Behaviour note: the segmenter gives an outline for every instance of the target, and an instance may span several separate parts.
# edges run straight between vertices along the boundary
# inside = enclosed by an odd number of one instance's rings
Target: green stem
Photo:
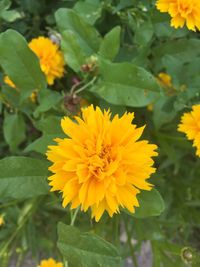
[[[135,267],[139,267],[138,264],[135,254],[135,253],[131,240],[131,235],[128,228],[127,220],[125,219],[124,218],[124,223],[127,236],[127,240],[131,253],[132,260],[134,264]]]
[[[93,84],[97,78],[96,75],[92,80],[77,90],[76,89],[75,94],[77,94],[84,90],[89,86]]]
[[[78,207],[73,214],[72,212],[71,215],[71,221],[70,225],[73,226],[75,222],[77,215],[79,211],[80,207]]]
[[[4,254],[5,254],[8,247],[12,242],[15,238],[19,232],[23,227],[26,223],[32,214],[35,209],[37,201],[34,201],[28,205],[27,206],[30,206],[26,209],[27,208],[23,209],[27,211],[25,211],[21,211],[26,213],[23,216],[23,217],[19,223],[18,227],[16,229],[4,245],[0,251],[0,258],[2,258]]]

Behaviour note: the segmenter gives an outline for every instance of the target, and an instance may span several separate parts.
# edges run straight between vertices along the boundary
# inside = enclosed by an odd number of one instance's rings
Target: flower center
[[[184,0],[186,1],[180,1],[178,7],[179,12],[183,18],[187,18],[187,17],[191,12],[192,14],[193,8],[193,4],[191,0],[187,1],[189,0]]]
[[[105,175],[109,172],[110,166],[111,163],[115,160],[114,157],[111,152],[111,148],[107,146],[108,147],[102,147],[102,148],[99,152],[93,153],[95,154],[90,155],[88,162],[88,168],[90,173],[95,179],[100,180],[104,179]]]

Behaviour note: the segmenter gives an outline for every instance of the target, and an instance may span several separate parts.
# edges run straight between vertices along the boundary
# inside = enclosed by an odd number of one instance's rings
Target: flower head
[[[56,262],[54,259],[50,258],[47,260],[43,260],[39,263],[41,264],[37,266],[40,267],[63,267],[63,264],[61,262],[57,263]]]
[[[41,70],[43,71],[46,77],[48,85],[52,85],[53,84],[55,79],[63,77],[64,73],[64,58],[63,53],[59,50],[59,46],[51,41],[49,38],[43,37],[37,37],[39,38],[32,39],[32,40],[29,44],[30,49],[36,54],[40,61]]]
[[[61,122],[62,129],[69,138],[60,139],[56,139],[57,145],[49,147],[47,154],[48,158],[54,164],[48,169],[54,173],[49,179],[52,187],[51,191],[60,190],[63,194],[63,207],[71,203],[71,209],[77,208],[80,204],[81,210],[86,211],[91,207],[92,215],[98,221],[106,210],[112,218],[114,213],[118,213],[120,207],[127,208],[130,212],[134,212],[134,208],[139,206],[136,196],[141,190],[151,190],[152,186],[146,180],[156,170],[152,166],[154,162],[151,157],[158,155],[154,150],[158,147],[145,141],[138,141],[145,127],[137,128],[132,123],[134,113],[125,113],[121,118],[116,114],[112,120],[109,110],[102,112],[99,107],[95,109],[92,105],[82,109],[82,118],[75,116],[76,123],[67,117],[64,117]]]
[[[181,28],[186,24],[189,30],[191,30],[196,31],[196,27],[199,31],[200,29],[200,1],[198,0],[157,0],[157,1],[156,5],[158,10],[160,10],[160,12],[165,12],[169,13],[172,18],[171,21],[171,26],[172,26],[176,28],[182,27]]]
[[[189,140],[193,140],[193,146],[197,148],[196,155],[200,157],[200,104],[198,105],[196,105],[192,106],[192,111],[187,113],[184,113],[182,117],[181,118],[181,122],[178,126],[178,131],[185,133],[188,139]]]

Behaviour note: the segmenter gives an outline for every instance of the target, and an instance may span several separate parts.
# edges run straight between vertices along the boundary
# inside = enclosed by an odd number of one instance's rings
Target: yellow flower
[[[6,75],[4,77],[4,83],[8,85],[12,88],[16,89],[16,86],[10,78]]]
[[[167,87],[172,87],[173,85],[172,84],[172,80],[171,76],[166,73],[161,72],[160,74],[159,72],[158,78],[161,84]]]
[[[171,22],[171,26],[175,28],[183,27],[186,24],[189,30],[191,30],[196,31],[196,27],[199,31],[200,29],[200,1],[198,0],[157,0],[156,4],[157,8],[160,12],[167,12],[172,17]]]
[[[3,226],[5,224],[4,217],[2,214],[0,217],[0,226]]]
[[[134,113],[126,113],[120,118],[116,114],[112,120],[109,110],[102,112],[99,107],[95,109],[92,105],[82,109],[82,118],[75,116],[76,123],[67,117],[64,117],[61,122],[62,129],[69,138],[59,139],[54,140],[59,144],[50,147],[47,153],[48,159],[54,164],[48,169],[54,173],[49,179],[52,187],[51,191],[61,191],[63,194],[63,207],[71,203],[71,210],[81,205],[81,210],[86,211],[91,207],[92,215],[98,222],[105,210],[112,217],[114,213],[119,213],[119,208],[122,207],[126,208],[133,213],[135,209],[133,208],[139,206],[136,196],[141,190],[151,190],[152,186],[146,180],[156,170],[152,166],[154,162],[151,157],[157,156],[157,152],[153,151],[158,147],[156,145],[150,144],[146,140],[142,141],[137,141],[142,134],[144,127],[137,128],[131,123],[134,117]]]
[[[17,90],[17,88],[15,84],[13,82],[9,77],[10,76],[5,75],[7,76],[4,76],[4,82],[12,88]],[[37,90],[36,90],[32,92],[29,98],[30,98],[30,100],[34,103],[36,103],[37,99]]]
[[[197,148],[196,155],[200,157],[200,104],[198,105],[196,105],[192,106],[192,111],[187,113],[184,113],[182,117],[181,118],[181,122],[178,126],[178,131],[185,133],[188,139],[189,140],[193,140],[193,146]]]
[[[48,85],[52,85],[53,84],[55,79],[63,77],[64,73],[64,58],[63,53],[59,50],[59,46],[51,41],[49,38],[43,37],[37,37],[39,38],[32,39],[32,40],[29,44],[30,49],[36,54],[40,61],[41,70],[43,71],[46,77]]]
[[[39,263],[41,264],[37,266],[40,267],[63,267],[63,264],[61,262],[57,263],[56,262],[54,259],[50,258],[47,260],[43,260]]]

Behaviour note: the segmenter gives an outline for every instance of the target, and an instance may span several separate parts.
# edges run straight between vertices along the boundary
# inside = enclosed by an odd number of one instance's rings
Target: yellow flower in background
[[[181,118],[181,122],[178,126],[178,131],[185,133],[188,139],[189,140],[193,140],[193,146],[197,148],[196,155],[200,157],[200,104],[198,105],[196,105],[192,106],[192,111],[187,113],[184,113],[182,117]]]
[[[17,90],[17,87],[16,86],[10,78],[6,75],[5,77],[4,75],[4,83],[11,87],[12,88]],[[30,98],[30,100],[34,103],[36,103],[37,99],[37,90],[36,90],[32,92],[29,98]]]
[[[37,37],[39,38],[32,39],[32,40],[29,44],[30,49],[36,54],[40,61],[41,70],[43,71],[46,77],[48,85],[52,85],[53,83],[56,78],[60,78],[64,76],[64,58],[63,53],[59,50],[59,46],[51,41],[49,38],[43,37]]]
[[[182,28],[186,23],[186,25],[189,30],[196,31],[196,27],[199,31],[200,29],[200,1],[198,0],[158,0],[156,4],[158,10],[161,12],[169,13],[172,19],[171,20],[171,26],[177,29],[178,27]]]
[[[0,215],[0,226],[3,226],[5,224],[4,217],[3,215]]]
[[[43,260],[39,263],[41,264],[37,266],[39,267],[63,267],[63,264],[60,262],[56,262],[54,259],[50,258],[46,260]]]
[[[4,77],[4,83],[11,87],[12,88],[16,89],[16,86],[10,78],[6,75]]]
[[[171,87],[173,86],[172,84],[172,80],[171,76],[166,73],[162,72],[158,74],[158,78],[160,83],[165,86],[167,87]]]
[[[68,137],[62,139],[56,138],[57,145],[48,147],[47,157],[54,164],[48,169],[55,174],[49,177],[50,183],[52,187],[51,191],[59,191],[63,193],[63,205],[64,207],[71,203],[71,210],[81,205],[81,210],[86,211],[91,207],[92,215],[98,222],[105,210],[112,217],[114,213],[119,213],[119,207],[127,208],[130,212],[134,212],[134,208],[139,206],[136,196],[141,190],[151,190],[152,185],[146,181],[155,170],[152,166],[154,162],[152,157],[157,156],[156,145],[150,144],[146,140],[142,141],[138,141],[143,132],[144,127],[137,128],[131,123],[134,118],[134,113],[125,113],[121,118],[116,114],[112,120],[110,111],[101,111],[99,107],[95,108],[91,105],[82,109],[82,118],[75,116],[76,123],[68,117],[64,117],[61,122],[62,129]]]

